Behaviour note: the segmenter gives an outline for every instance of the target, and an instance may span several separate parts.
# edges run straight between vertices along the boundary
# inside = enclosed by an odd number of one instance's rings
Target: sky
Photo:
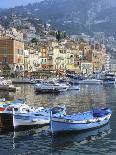
[[[0,0],[0,8],[8,8],[21,5],[25,5],[29,3],[39,2],[43,0]]]

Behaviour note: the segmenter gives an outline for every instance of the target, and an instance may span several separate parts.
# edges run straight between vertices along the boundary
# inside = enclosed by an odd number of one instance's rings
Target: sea
[[[11,92],[0,92],[0,98],[5,98],[8,100],[21,99],[25,99],[28,105],[33,106],[54,107],[58,105],[65,105],[67,108],[67,113],[71,114],[73,113],[86,111],[90,109],[102,107],[108,107],[112,109],[112,116],[109,123],[103,127],[92,130],[82,132],[72,133],[57,135],[52,135],[49,131],[49,126],[45,126],[40,128],[34,128],[29,130],[13,131],[4,131],[0,128],[0,155],[115,155],[116,153],[116,85],[94,85],[80,85],[80,90],[70,91],[63,92],[57,95],[49,94],[35,94],[33,85],[15,85],[22,88],[15,93]]]

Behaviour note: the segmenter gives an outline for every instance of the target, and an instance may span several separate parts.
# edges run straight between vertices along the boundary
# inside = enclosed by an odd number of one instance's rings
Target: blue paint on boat
[[[108,123],[111,116],[112,112],[110,109],[106,108],[102,108],[100,109],[96,109],[82,113],[79,113],[71,115],[64,116],[58,117],[52,117],[51,124],[51,128],[53,133],[58,132],[62,132],[77,131],[86,130],[96,128],[104,125]]]

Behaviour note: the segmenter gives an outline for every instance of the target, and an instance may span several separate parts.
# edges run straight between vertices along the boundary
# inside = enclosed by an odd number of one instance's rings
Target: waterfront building
[[[93,72],[101,71],[103,66],[103,62],[102,64],[103,60],[103,56],[102,58],[103,54],[102,56],[102,51],[94,50],[92,52],[92,60],[93,68]]]
[[[9,66],[11,71],[11,73],[22,73],[24,70],[24,43],[15,39],[16,38],[5,37],[1,37],[0,40],[0,63],[2,67],[5,66]]]
[[[105,63],[104,67],[105,65],[105,70],[106,72],[111,70],[111,64],[110,57],[112,57],[108,54],[106,54],[105,57]]]
[[[24,50],[24,70],[25,72],[29,72],[31,70],[30,65],[30,52],[27,48],[27,50]]]
[[[42,70],[46,70],[49,69],[48,62],[47,63],[48,54],[48,50],[46,46],[44,45],[40,47],[40,58],[39,59],[40,67]]]
[[[27,66],[29,66],[28,70],[29,68],[29,72],[37,72],[39,68],[39,57],[40,59],[39,51],[35,50],[34,48],[30,48],[29,51],[29,63],[31,63]]]
[[[57,46],[53,48],[53,62],[54,70],[66,70],[66,49],[65,49],[61,47]]]
[[[91,47],[88,43],[84,43],[82,41],[79,45],[79,56],[80,60],[85,60],[91,62],[92,62],[92,52]]]
[[[81,73],[86,74],[92,74],[93,72],[93,64],[90,62],[82,62],[81,65]]]
[[[53,63],[53,48],[49,46],[47,49],[48,49],[47,60],[48,70],[54,70]]]
[[[79,52],[79,46],[78,42],[74,42],[71,41],[67,42],[66,47],[67,48],[69,49],[69,51],[70,54],[67,55],[69,55],[68,58],[67,62],[68,60],[67,69],[71,71],[75,71],[76,73],[80,73],[80,67]]]

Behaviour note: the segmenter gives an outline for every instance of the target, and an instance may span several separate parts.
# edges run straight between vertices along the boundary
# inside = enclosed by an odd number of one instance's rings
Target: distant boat
[[[65,117],[65,115],[61,117],[51,117],[51,132],[55,133],[60,132],[67,132],[76,131],[87,130],[99,127],[108,123],[111,116],[112,112],[110,109],[106,108],[102,108],[100,109],[96,109],[88,111],[83,113],[79,113],[70,115],[66,115]]]
[[[87,79],[79,81],[79,84],[102,84],[104,82],[102,80],[94,79]]]
[[[52,81],[47,81],[49,82],[44,82],[35,84],[34,88],[35,92],[40,93],[48,93],[53,94],[51,93],[57,94],[63,91],[67,91],[67,90],[69,86],[65,85],[67,84],[62,85],[64,84],[59,84]]]
[[[108,73],[110,74],[105,74],[103,80],[103,84],[115,84],[116,82],[116,76],[113,74]]]
[[[69,86],[68,90],[80,90],[80,85],[76,83],[70,82],[69,81]]]

